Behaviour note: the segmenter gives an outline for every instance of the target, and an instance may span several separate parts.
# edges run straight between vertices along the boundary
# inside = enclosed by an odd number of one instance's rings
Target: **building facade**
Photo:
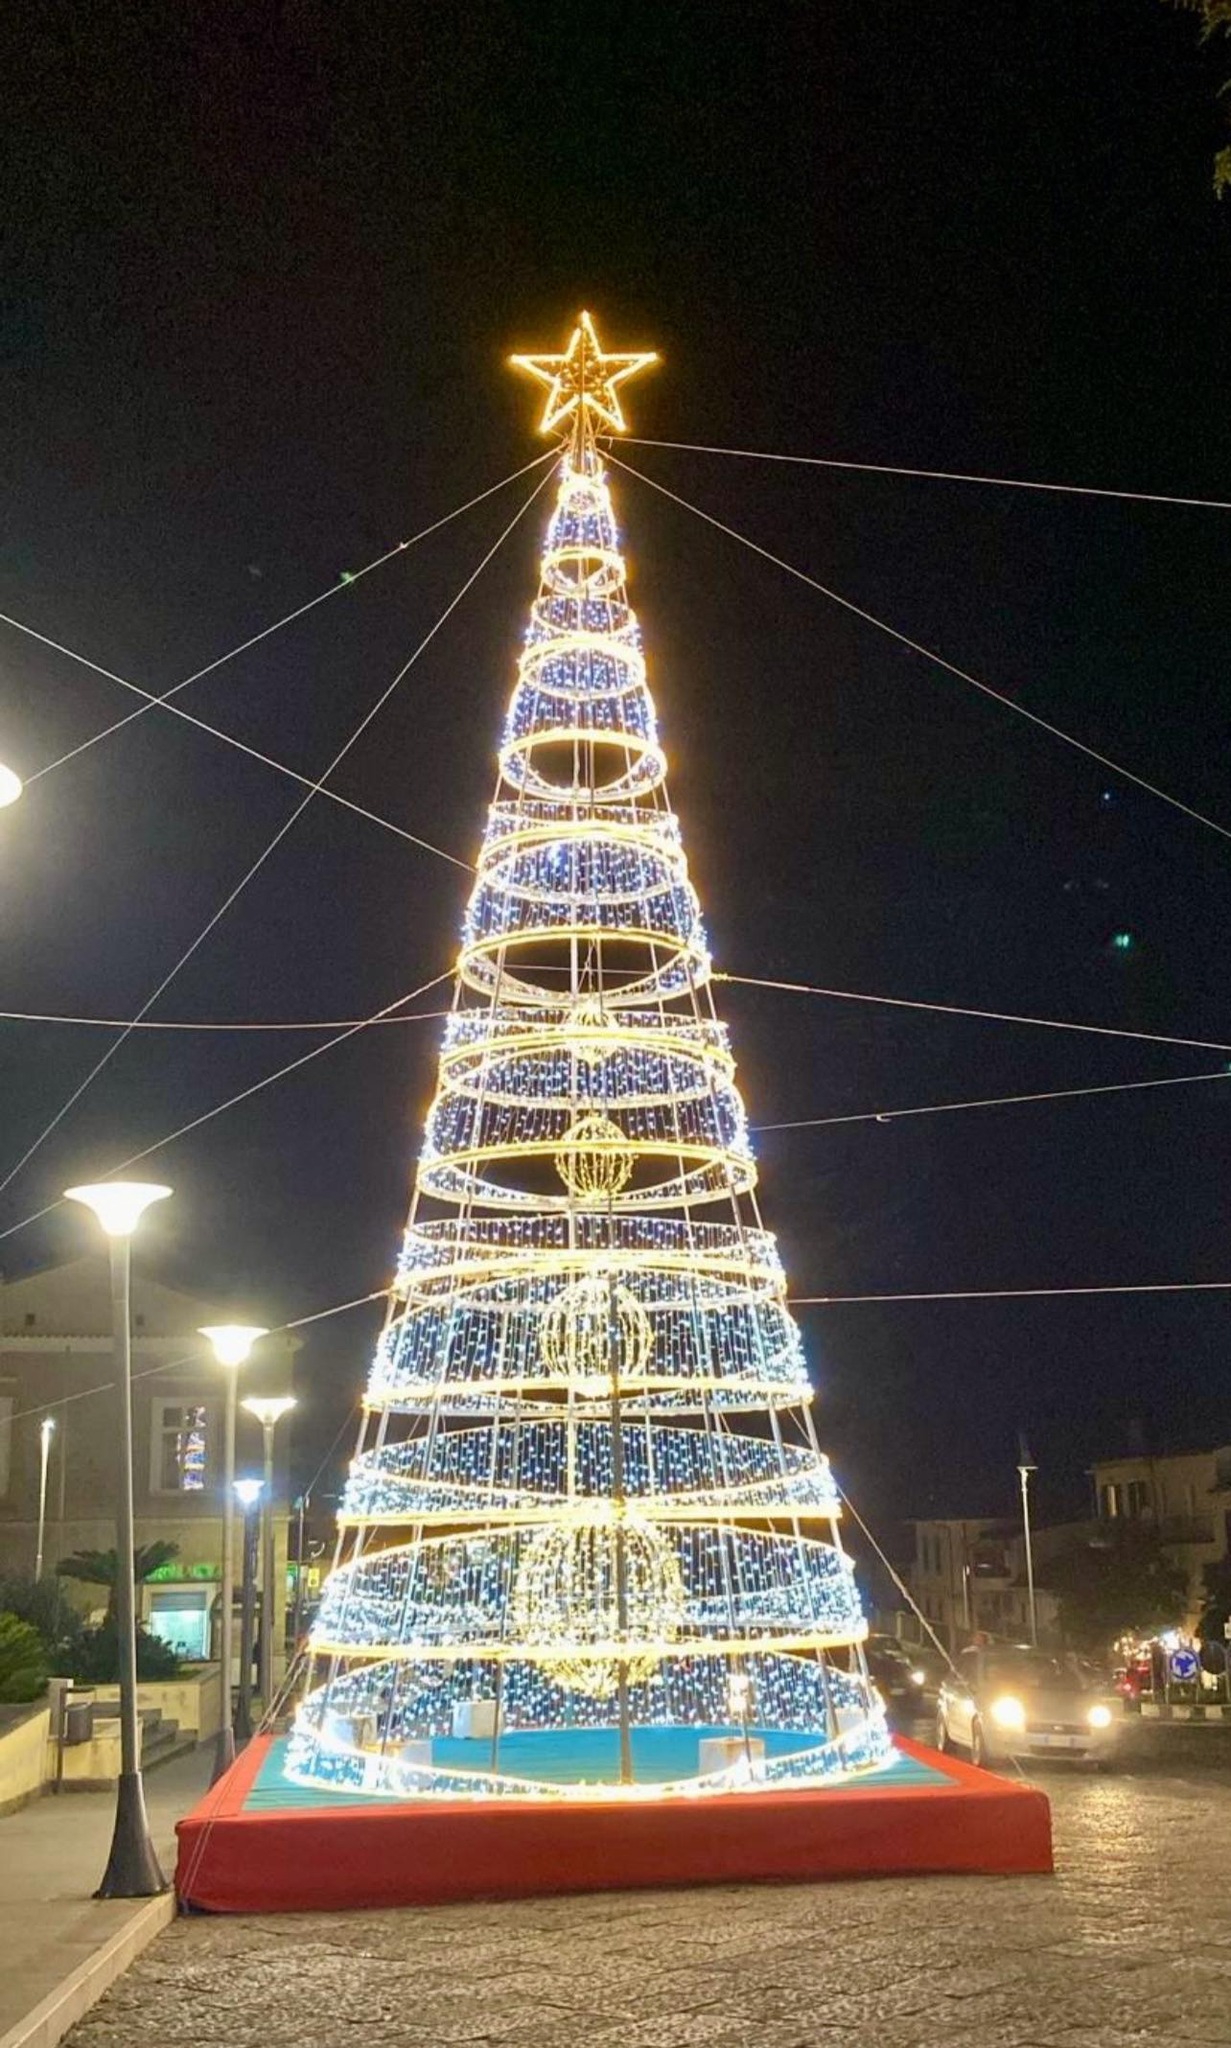
[[[1231,1552],[1231,1445],[1159,1457],[1141,1455],[1098,1461],[1091,1470],[1098,1521],[1103,1524],[1133,1520],[1154,1527],[1164,1548],[1188,1574],[1189,1623],[1195,1622],[1202,1605],[1205,1566],[1223,1563]]]
[[[981,1633],[1012,1641],[1030,1640],[1030,1605],[1024,1538],[1020,1524],[997,1518],[922,1519],[913,1523],[914,1554],[904,1575],[915,1601],[944,1645],[952,1652]],[[1034,1542],[1036,1616],[1040,1642],[1049,1640],[1056,1628],[1056,1602],[1039,1578],[1054,1531],[1039,1531]]]
[[[120,1455],[107,1259],[89,1256],[0,1286],[0,1575],[32,1576],[38,1551],[43,1419],[51,1417],[43,1525],[43,1573],[75,1551],[114,1549]],[[149,1280],[137,1269],[132,1280],[132,1346],[135,1540],[138,1548],[163,1539],[178,1546],[178,1558],[138,1591],[145,1625],[189,1658],[216,1651],[221,1545],[226,1377],[198,1328],[228,1319],[220,1305]],[[285,1333],[263,1338],[240,1373],[239,1397],[290,1393],[296,1341]],[[274,1641],[281,1650],[286,1606],[288,1421],[276,1432]],[[240,1408],[237,1435],[237,1474],[261,1475],[261,1428]],[[106,1589],[65,1580],[66,1595],[91,1611],[105,1605]],[[237,1530],[236,1574],[242,1549]]]

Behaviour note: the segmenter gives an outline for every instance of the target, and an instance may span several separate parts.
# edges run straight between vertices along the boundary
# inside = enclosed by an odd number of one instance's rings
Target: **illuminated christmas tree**
[[[860,1648],[866,1625],[838,1531],[839,1499],[813,1430],[810,1386],[775,1244],[756,1211],[756,1171],[726,1032],[712,1006],[710,956],[674,813],[636,619],[630,606],[600,439],[624,428],[617,387],[654,357],[604,354],[585,314],[563,355],[513,359],[549,388],[542,429],[563,436],[556,500],[508,716],[400,1262],[367,1391],[365,1425],[341,1506],[339,1560],[325,1588],[286,1768],[296,1780],[399,1796],[586,1792],[812,1782],[883,1763],[890,1744]]]

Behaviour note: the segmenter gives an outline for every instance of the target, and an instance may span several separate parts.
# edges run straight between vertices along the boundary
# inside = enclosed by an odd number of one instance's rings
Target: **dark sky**
[[[1210,196],[1218,71],[1187,18],[1151,0],[1025,9],[1002,0],[912,9],[865,0],[757,7],[199,6],[29,8],[6,32],[2,608],[150,688],[162,689],[534,455],[534,396],[502,367],[509,347],[557,347],[582,303],[616,344],[658,346],[665,365],[629,395],[635,428],[650,437],[1231,498],[1231,209]],[[742,972],[1231,1041],[1231,847],[922,662],[626,478],[616,485],[680,809],[720,966]],[[628,450],[653,475],[1039,712],[1218,817],[1228,800],[1231,515]],[[763,1197],[799,1293],[850,1293],[1227,1277],[1231,1090],[1213,1085],[765,1137]],[[1018,1427],[1034,1446],[1046,1507],[1081,1506],[1088,1459],[1126,1443],[1225,1440],[1231,1379],[1229,1296],[832,1307],[806,1314],[824,1442],[872,1515],[1008,1508]],[[299,801],[294,784],[158,712],[39,782],[0,827],[7,1008],[130,1016]],[[151,1222],[142,1258],[269,1321],[363,1293],[387,1278],[433,1074],[434,1025],[367,1032],[156,1158],[177,1196]],[[359,1017],[450,964],[466,889],[461,872],[318,799],[161,1002],[162,1017]],[[1219,1057],[732,989],[723,993],[754,1123],[1209,1070]],[[185,694],[185,705],[312,775],[322,769],[516,509],[518,485]],[[466,857],[477,844],[542,522],[520,527],[337,775],[344,793]],[[4,1194],[1,1229],[305,1049],[305,1039],[135,1036]],[[0,628],[0,752],[28,774],[133,705],[120,689]],[[103,1034],[7,1024],[0,1039],[4,1171],[104,1049]],[[306,1350],[301,1459],[319,1456],[368,1371],[373,1318],[326,1324]],[[0,1243],[9,1274],[80,1249],[82,1225],[62,1212]]]

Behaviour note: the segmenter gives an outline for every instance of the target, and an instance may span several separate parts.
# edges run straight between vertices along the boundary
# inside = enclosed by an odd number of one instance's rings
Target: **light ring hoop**
[[[563,459],[537,594],[506,709],[498,779],[472,886],[412,1207],[365,1396],[363,1429],[339,1514],[342,1543],[312,1634],[309,1685],[287,1753],[292,1779],[352,1796],[633,1798],[815,1783],[881,1767],[891,1755],[884,1715],[860,1650],[867,1629],[840,1535],[840,1498],[811,1426],[808,1367],[773,1238],[760,1227],[751,1197],[757,1175],[730,1049],[706,991],[712,973],[700,907],[665,786],[666,762],[601,459],[589,444]],[[697,1741],[709,1733],[748,1738],[729,1770],[702,1770]],[[618,1783],[616,1720],[631,1731],[633,1770],[669,1782]],[[475,1704],[493,1708],[494,1731],[472,1726]]]

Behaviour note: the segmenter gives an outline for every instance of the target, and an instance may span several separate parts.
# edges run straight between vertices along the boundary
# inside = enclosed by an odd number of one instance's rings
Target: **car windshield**
[[[987,1659],[987,1673],[991,1682],[1035,1690],[1057,1688],[1086,1690],[1089,1683],[1087,1675],[1080,1669],[1032,1649],[1008,1649],[997,1651]]]

